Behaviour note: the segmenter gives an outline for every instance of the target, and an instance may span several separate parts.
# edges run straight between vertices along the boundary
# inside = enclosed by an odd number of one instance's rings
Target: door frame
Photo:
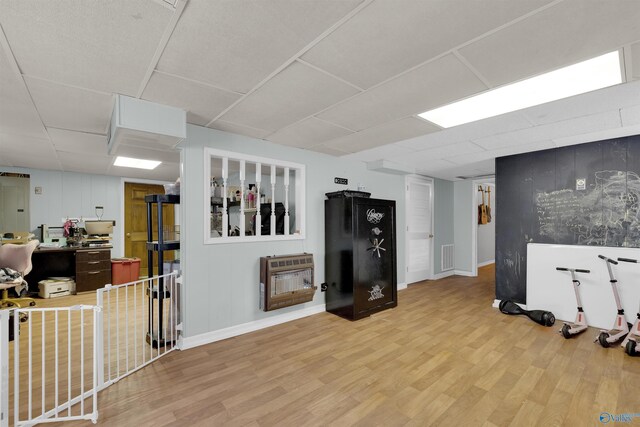
[[[477,249],[478,237],[477,238],[478,224],[478,208],[477,199],[478,185],[484,184],[486,183],[493,184],[493,189],[495,194],[496,188],[495,177],[489,177],[482,179],[474,179],[472,182],[471,207],[472,205],[471,214],[471,223],[472,267],[471,271],[474,278],[478,275]],[[494,205],[491,209],[495,209]]]
[[[430,273],[426,280],[434,280],[434,244],[435,240],[434,220],[435,190],[434,178],[416,174],[405,175],[405,229],[403,230],[405,237],[405,266],[404,264],[405,282],[408,285],[407,275],[409,266],[409,240],[407,234],[408,234],[409,212],[409,180],[420,180],[431,185],[431,189],[430,209],[431,211],[431,232],[434,236],[434,237],[430,239]]]
[[[154,180],[138,178],[130,178],[122,177],[120,182],[119,199],[120,204],[119,223],[121,224],[120,231],[120,241],[118,247],[119,248],[115,248],[122,257],[125,253],[125,226],[124,228],[125,220],[125,193],[125,183],[131,183],[152,184],[161,185],[174,183],[169,181]]]

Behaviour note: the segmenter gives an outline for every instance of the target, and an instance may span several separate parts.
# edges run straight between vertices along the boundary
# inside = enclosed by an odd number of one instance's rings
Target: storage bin
[[[116,258],[112,259],[111,258],[112,284],[117,285],[131,282],[139,280],[140,268],[140,258]]]

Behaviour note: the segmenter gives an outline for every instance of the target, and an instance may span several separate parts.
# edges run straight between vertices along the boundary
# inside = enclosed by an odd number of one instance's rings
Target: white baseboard
[[[397,285],[397,289],[398,291],[407,289],[408,286],[406,282],[402,282],[404,283],[398,283]]]
[[[494,308],[498,308],[501,301],[502,300],[494,299],[492,306]],[[526,310],[527,310],[527,306],[523,304],[517,303],[516,303],[517,305]]]
[[[433,279],[431,280],[437,280],[452,276],[453,274],[454,276],[455,272],[454,270],[446,270],[448,271],[441,272],[433,275]]]
[[[327,311],[324,303],[313,306],[283,314],[270,317],[209,332],[190,337],[186,337],[181,340],[180,350],[184,350],[226,339],[287,322]]]
[[[495,263],[495,259],[493,260],[491,260],[480,263],[477,266],[478,268],[483,267],[488,265],[493,264]]]
[[[456,275],[472,277],[476,277],[477,275],[470,271],[460,270],[454,270],[454,274]]]

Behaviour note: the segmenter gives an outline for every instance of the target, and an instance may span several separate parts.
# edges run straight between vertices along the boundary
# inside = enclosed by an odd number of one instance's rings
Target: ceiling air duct
[[[178,108],[155,103],[122,95],[116,95],[107,142],[109,154],[115,154],[119,146],[127,146],[162,149],[172,148],[186,138],[186,112]]]

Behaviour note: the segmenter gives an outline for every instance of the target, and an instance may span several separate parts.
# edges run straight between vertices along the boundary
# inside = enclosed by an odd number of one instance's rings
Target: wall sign
[[[586,190],[586,178],[579,178],[577,179],[576,180],[576,190]]]
[[[336,177],[335,176],[334,181],[335,184],[348,185],[348,179],[346,178],[342,178]]]

